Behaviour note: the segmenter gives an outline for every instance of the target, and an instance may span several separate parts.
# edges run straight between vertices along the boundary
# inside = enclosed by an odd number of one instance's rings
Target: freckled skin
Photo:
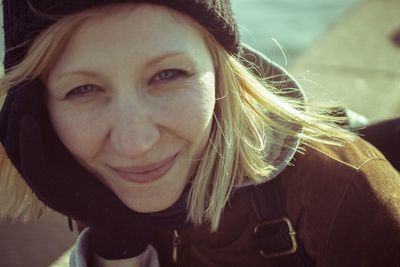
[[[201,157],[209,138],[215,101],[215,75],[210,54],[199,32],[188,23],[185,16],[162,7],[150,5],[139,5],[134,8],[127,3],[112,12],[105,10],[103,15],[91,18],[84,22],[73,35],[56,61],[46,81],[48,96],[47,100],[50,117],[57,133],[62,141],[80,163],[90,171],[103,183],[107,186],[131,209],[142,212],[152,212],[162,210],[170,206],[177,200]],[[137,183],[122,179],[113,168],[146,166],[166,159],[176,154],[176,158],[171,169],[157,180],[145,183]],[[83,85],[89,85],[88,92],[80,93],[73,89]],[[171,79],[168,75],[175,72],[162,72],[170,69],[178,70]]]

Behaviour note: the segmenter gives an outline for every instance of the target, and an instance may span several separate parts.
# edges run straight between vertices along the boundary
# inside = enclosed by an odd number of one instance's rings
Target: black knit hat
[[[55,22],[56,18],[96,6],[118,3],[149,3],[161,5],[171,8],[188,15],[194,19],[208,30],[220,43],[226,50],[232,54],[237,54],[239,51],[239,36],[236,23],[233,17],[230,0],[151,0],[147,1],[143,0],[3,0],[4,31],[5,39],[5,53],[4,62],[5,70],[19,63],[25,55],[34,38],[42,31]]]

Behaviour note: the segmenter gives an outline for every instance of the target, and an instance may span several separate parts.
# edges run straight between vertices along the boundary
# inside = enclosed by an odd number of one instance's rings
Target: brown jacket
[[[303,243],[306,251],[316,262],[316,266],[322,267],[371,266],[383,267],[400,266],[400,175],[384,158],[382,154],[363,140],[359,139],[353,143],[342,147],[322,145],[305,146],[305,154],[297,153],[292,162],[293,166],[288,166],[278,177],[281,181],[289,217],[293,223],[298,237]],[[172,263],[174,232],[160,230],[154,245],[157,249],[162,266],[233,266],[275,266],[272,261],[263,257],[253,246],[252,234],[255,226],[259,223],[253,211],[250,199],[250,186],[239,190],[232,199],[229,206],[225,209],[219,230],[215,233],[210,233],[207,226],[191,227],[178,231],[179,238],[175,237],[178,259],[177,265]]]

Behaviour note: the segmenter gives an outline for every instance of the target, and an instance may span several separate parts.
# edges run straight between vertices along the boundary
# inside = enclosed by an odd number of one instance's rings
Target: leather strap
[[[292,223],[287,214],[285,203],[281,190],[281,183],[279,177],[276,178],[262,184],[252,187],[252,191],[251,198],[253,209],[257,217],[262,222],[255,227],[254,240],[255,247],[259,250],[261,254],[267,258],[272,258],[279,267],[308,267],[315,266],[315,261],[311,259],[305,251],[301,242],[297,237]]]

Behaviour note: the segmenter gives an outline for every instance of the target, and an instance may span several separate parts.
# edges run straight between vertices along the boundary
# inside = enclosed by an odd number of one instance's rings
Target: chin
[[[138,200],[134,201],[131,199],[128,201],[122,201],[127,207],[134,211],[142,213],[147,213],[158,212],[166,209],[173,205],[178,199],[180,197],[176,198],[164,199],[160,199],[156,196],[154,200],[147,200],[149,199],[142,200]]]
[[[123,195],[117,194],[118,198],[129,208],[134,211],[144,213],[148,213],[161,211],[166,209],[173,205],[177,201],[184,190],[184,185],[181,189],[180,187],[175,188],[171,188],[168,190],[160,190],[159,187],[151,188],[141,188],[141,190],[133,190],[129,192],[125,191]],[[166,188],[164,185],[160,188]]]

